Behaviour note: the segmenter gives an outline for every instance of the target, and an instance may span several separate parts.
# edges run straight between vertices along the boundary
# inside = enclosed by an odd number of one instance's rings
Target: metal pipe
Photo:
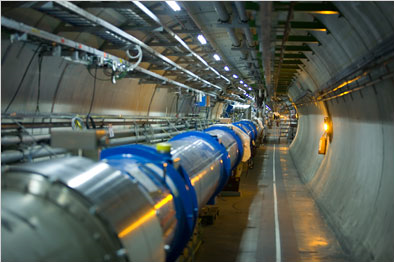
[[[246,23],[248,22],[248,18],[246,12],[244,2],[240,1],[235,1],[235,5],[237,10],[238,15],[242,23]],[[253,38],[251,33],[250,28],[248,28],[244,27],[243,30],[244,33],[249,47],[254,47],[254,43]],[[253,50],[253,51],[250,52],[253,59],[254,60],[256,60],[252,63],[255,65],[255,68],[258,68],[257,53],[257,52]]]
[[[199,19],[192,11],[192,5],[188,2],[186,1],[182,3],[188,15],[196,25],[199,30],[204,34],[204,36],[210,44],[218,53],[223,59],[224,62],[231,67],[238,71],[234,66],[231,66],[231,64],[221,50],[217,45],[215,39],[211,38],[209,34],[205,33],[201,25],[201,21]],[[232,33],[229,38],[235,38],[231,40],[233,41],[238,41],[238,40],[235,35],[235,31],[232,31]],[[240,100],[239,99],[235,99],[238,101]],[[240,101],[241,102],[246,102],[244,101]],[[238,74],[240,74],[239,71]],[[230,100],[233,101],[235,101],[234,100]]]
[[[230,18],[228,13],[225,7],[222,2],[216,1],[214,3],[214,7],[216,11],[219,16],[219,20],[224,23],[226,23],[228,22]],[[241,45],[239,39],[236,37],[234,28],[226,28],[227,32],[234,47],[238,47]],[[246,59],[246,55],[247,56],[245,51],[240,51],[241,53],[242,59]]]
[[[109,31],[123,38],[130,42],[140,46],[153,55],[170,65],[175,67],[180,70],[194,78],[212,87],[222,90],[222,88],[204,79],[190,71],[184,68],[167,57],[163,55],[135,37],[113,25],[98,17],[93,15],[90,13],[70,2],[56,1],[55,3],[68,10],[90,21],[99,26],[104,28]],[[138,67],[137,69],[141,71],[142,68]]]
[[[42,157],[46,157],[56,155],[68,153],[69,152],[65,149],[61,148],[51,148],[46,150],[39,146],[31,149],[26,149],[22,151],[14,150],[7,150],[1,153],[1,160],[2,164],[6,164],[16,162],[26,158],[34,159]]]
[[[272,8],[272,2],[266,1],[262,1],[264,2],[260,2],[260,7],[261,29],[260,27],[262,39],[263,55],[262,53],[263,58],[264,68],[265,80],[268,93],[271,97],[272,93],[271,74],[271,30]]]
[[[130,137],[116,138],[111,139],[107,140],[103,137],[101,140],[101,145],[110,147],[122,145],[129,144],[146,141],[148,137],[148,139],[163,139],[167,138],[168,139],[174,136],[184,132],[194,130],[192,129],[187,129],[189,130],[185,130],[167,133],[162,133],[151,135],[143,135]]]
[[[2,26],[28,34],[35,36],[43,40],[48,40],[57,43],[62,46],[66,46],[97,56],[113,60],[119,65],[124,65],[127,67],[131,67],[130,63],[124,61],[124,59],[111,55],[99,50],[68,39],[24,24],[1,16],[1,22]],[[208,92],[193,88],[184,84],[138,66],[134,68],[134,70],[148,75],[165,82],[170,83],[184,89],[191,90],[204,93],[210,96],[216,97],[217,93]],[[215,88],[222,90],[222,88],[204,79],[190,71],[180,66],[171,60],[149,47],[145,43],[141,42],[140,46],[144,45],[148,50],[153,50],[154,54],[169,64],[186,73],[195,79]],[[58,4],[67,6],[76,7],[76,11],[81,11],[91,19],[96,22],[106,22],[73,5],[72,3],[68,3],[58,2]],[[134,38],[116,27],[114,27],[128,36]],[[128,72],[125,68],[125,72]]]
[[[153,20],[159,25],[163,27],[166,32],[177,41],[193,56],[198,60],[204,64],[207,68],[223,79],[227,81],[225,82],[231,83],[231,81],[227,78],[221,74],[207,63],[203,58],[196,53],[178,36],[168,27],[154,14],[145,6],[140,2],[138,1],[133,1],[134,4],[143,12]]]
[[[212,134],[223,139],[223,145],[209,134],[202,132],[191,132],[179,135],[170,140],[172,150],[165,144],[155,150],[151,147],[140,145],[132,145],[115,148],[106,149],[101,152],[102,161],[96,162],[85,158],[71,157],[7,167],[2,178],[2,221],[6,226],[1,231],[6,241],[3,257],[5,260],[28,261],[56,260],[60,258],[67,261],[175,261],[184,248],[193,232],[198,216],[198,209],[213,199],[229,177],[238,151],[233,138],[222,132],[217,131]],[[28,247],[20,253],[20,246]],[[227,154],[234,154],[233,159]],[[29,218],[34,217],[34,221]]]
[[[45,141],[50,139],[50,135],[48,133],[47,135],[43,135],[25,136],[27,135],[21,136],[5,136],[1,138],[1,145],[4,146],[9,146],[19,144],[39,142]]]
[[[95,122],[96,126],[107,126],[110,124],[113,126],[122,126],[140,124],[167,124],[170,122],[166,121],[112,121],[102,121],[96,120]],[[48,128],[67,127],[71,127],[71,118],[70,121],[64,122],[43,122],[39,123],[35,122],[20,122],[20,124],[24,126],[26,128]],[[3,130],[8,129],[17,129],[21,126],[15,123],[4,123],[4,121],[1,125],[1,129]],[[189,123],[192,125],[199,122],[200,121],[194,121]],[[208,123],[213,123],[213,121],[209,121]]]

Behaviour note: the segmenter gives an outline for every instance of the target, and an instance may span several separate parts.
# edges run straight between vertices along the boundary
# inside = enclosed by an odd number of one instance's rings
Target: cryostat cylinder
[[[234,131],[227,126],[218,126],[214,125],[209,128],[203,131],[211,135],[216,136],[223,146],[225,147],[231,162],[231,169],[233,169],[238,165],[242,158],[243,154],[243,147],[241,139],[238,136]]]
[[[128,261],[165,261],[164,242],[160,220],[156,214],[153,201],[140,185],[126,174],[109,166],[103,162],[96,163],[88,159],[77,157],[71,157],[12,167],[2,176],[2,196],[4,201],[2,207],[2,221],[7,227],[2,229],[2,237],[7,240],[3,250],[3,259],[26,261]],[[20,252],[20,246],[27,247],[24,252]]]
[[[194,131],[192,132],[187,132],[176,136],[169,141],[172,146],[171,154],[173,159],[179,159],[180,165],[186,172],[196,193],[198,205],[199,209],[206,204],[215,194],[220,185],[227,181],[231,168],[230,163],[226,149],[213,137],[206,133]]]

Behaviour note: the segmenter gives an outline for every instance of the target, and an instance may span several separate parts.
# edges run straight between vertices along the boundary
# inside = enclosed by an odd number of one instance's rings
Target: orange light
[[[191,179],[191,184],[194,186],[196,182],[202,178],[207,172],[208,171],[204,171],[200,173]]]
[[[180,161],[180,158],[178,157],[174,159],[173,162],[177,162]]]
[[[329,127],[327,123],[324,123],[324,131],[328,131],[328,129]]]
[[[212,170],[214,170],[214,167],[212,166],[209,168]]]
[[[146,213],[146,214],[130,225],[123,230],[118,234],[118,237],[121,238],[125,236],[147,221],[156,214],[156,210],[152,210]]]
[[[170,193],[169,195],[156,204],[154,207],[156,210],[160,208],[166,204],[173,199],[173,197]]]
[[[366,73],[365,71],[363,74],[356,77],[348,81],[346,81],[341,84],[335,88],[331,90],[323,95],[319,96],[318,99],[319,99],[329,94],[338,90],[339,89],[340,89],[345,86],[354,82],[355,81],[356,81],[367,74]],[[348,91],[346,91],[341,94],[338,96],[342,96],[347,94],[351,92]]]
[[[127,227],[118,234],[118,237],[121,238],[125,236],[147,221],[153,216],[156,214],[156,210],[159,209],[173,199],[173,195],[169,194],[167,196],[155,205],[153,210],[151,210],[144,215],[136,221]]]
[[[326,15],[330,15],[339,14],[339,12],[337,11],[312,11],[307,13],[323,14]]]
[[[223,160],[220,160],[221,165],[223,162]]]

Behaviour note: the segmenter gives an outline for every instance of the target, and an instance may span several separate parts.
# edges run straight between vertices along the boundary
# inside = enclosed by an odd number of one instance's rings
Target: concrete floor
[[[279,144],[276,129],[269,131],[268,143],[257,149],[257,153],[254,159],[255,165],[241,180],[241,197],[217,197],[216,203],[220,209],[220,214],[217,218],[214,225],[202,227],[202,233],[203,243],[194,260],[196,262],[233,261],[242,262],[263,261],[272,262],[289,261],[293,262],[300,261],[315,261],[338,262],[349,261],[332,232],[325,222],[320,213],[306,186],[301,182],[288,151],[288,145],[283,143]],[[275,184],[273,181],[275,171]],[[276,190],[276,201],[274,194]]]

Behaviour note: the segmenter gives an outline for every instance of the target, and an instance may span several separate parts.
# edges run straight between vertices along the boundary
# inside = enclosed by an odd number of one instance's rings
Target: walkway
[[[240,262],[310,262],[314,261],[335,262],[343,262],[348,261],[334,235],[320,214],[319,210],[306,187],[300,180],[289,153],[287,144],[273,144],[269,143],[259,148],[254,160],[255,166],[248,174],[242,177],[241,192],[241,197],[217,197],[217,204],[220,208],[220,213],[214,225],[203,227],[203,243],[194,261],[199,262],[235,261]],[[268,141],[278,142],[276,129],[272,131]]]

